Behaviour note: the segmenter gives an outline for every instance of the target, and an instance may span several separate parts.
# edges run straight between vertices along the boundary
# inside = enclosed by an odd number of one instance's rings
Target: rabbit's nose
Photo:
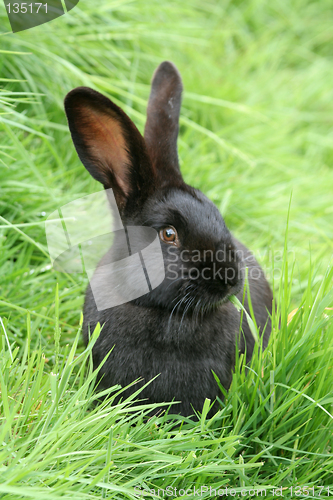
[[[227,285],[230,288],[236,286],[238,283],[240,278],[239,273],[239,267],[237,263],[235,262],[226,262],[222,268],[221,269],[219,274],[218,275],[220,278],[223,284]]]

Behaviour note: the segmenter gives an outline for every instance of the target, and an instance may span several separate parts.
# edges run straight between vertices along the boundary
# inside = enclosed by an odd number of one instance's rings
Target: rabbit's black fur
[[[170,410],[187,416],[193,414],[193,409],[201,411],[205,398],[223,397],[212,374],[214,370],[225,390],[230,387],[235,360],[235,347],[240,327],[240,313],[228,299],[232,295],[237,295],[242,302],[245,266],[248,270],[251,299],[257,324],[264,335],[263,346],[266,347],[271,329],[272,293],[262,270],[251,253],[231,235],[215,205],[199,191],[185,184],[179,169],[177,151],[177,139],[182,87],[180,76],[173,64],[164,61],[157,69],[153,78],[144,138],[124,112],[107,98],[90,89],[82,87],[73,90],[66,96],[65,107],[74,144],[83,163],[91,174],[107,188],[112,188],[125,226],[150,226],[158,231],[170,226],[176,229],[177,241],[172,244],[161,241],[165,267],[165,279],[158,287],[136,300],[98,312],[90,285],[87,290],[84,309],[84,339],[87,344],[89,334],[99,321],[103,328],[93,350],[94,367],[98,366],[109,351],[114,348],[100,371],[101,386],[106,388],[119,383],[124,387],[139,378],[143,380],[125,391],[124,396],[131,393],[144,383],[159,375],[140,395],[152,402],[181,401]],[[241,352],[246,352],[247,362],[251,357],[255,341],[244,319],[238,344]],[[98,279],[101,289],[108,290],[108,280],[101,274]],[[117,251],[116,246],[100,261],[102,266]],[[249,310],[246,297],[244,306]]]

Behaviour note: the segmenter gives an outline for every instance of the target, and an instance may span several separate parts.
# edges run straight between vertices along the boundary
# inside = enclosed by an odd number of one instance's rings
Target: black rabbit
[[[184,183],[178,164],[177,143],[182,87],[181,78],[175,66],[169,62],[164,62],[155,70],[148,107],[144,138],[130,119],[120,108],[103,95],[89,88],[80,87],[70,91],[65,100],[65,108],[73,141],[81,161],[93,177],[102,183],[106,189],[112,188],[124,227],[144,226],[154,229],[158,235],[164,261],[165,279],[157,286],[138,298],[114,307],[98,310],[91,287],[87,289],[84,308],[84,339],[86,343],[97,322],[104,326],[93,350],[94,367],[98,366],[109,351],[114,348],[100,371],[100,385],[105,388],[120,383],[123,387],[140,378],[140,382],[125,391],[124,397],[158,375],[143,391],[140,396],[153,403],[179,401],[171,407],[171,412],[188,416],[202,409],[205,398],[215,401],[217,396],[223,397],[213,376],[213,370],[225,389],[229,388],[235,363],[235,348],[240,329],[240,313],[228,299],[236,294],[241,302],[243,297],[245,267],[247,266],[251,299],[257,324],[263,337],[263,347],[267,345],[271,329],[272,293],[261,268],[251,253],[231,235],[215,205],[204,194]],[[106,295],[112,286],[107,275],[100,271],[110,258],[121,258],[116,242],[108,254],[103,258],[94,276],[95,284]],[[254,339],[244,318],[238,345],[241,352],[246,352],[246,361],[251,360]],[[130,281],[130,272],[122,279]],[[249,310],[247,298],[244,306]],[[212,412],[219,406],[215,403]]]

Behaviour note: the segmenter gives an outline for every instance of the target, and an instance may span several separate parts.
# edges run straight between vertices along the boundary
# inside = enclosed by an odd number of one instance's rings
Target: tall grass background
[[[292,496],[291,487],[305,497],[324,498],[333,484],[333,397],[332,393],[333,301],[333,201],[333,58],[332,3],[328,0],[281,0],[277,2],[232,0],[104,1],[81,0],[74,10],[52,22],[21,33],[11,34],[4,7],[0,4],[0,318],[0,498],[69,499],[135,498],[135,488],[145,489],[149,499],[168,486],[174,499],[182,488],[198,488],[203,499],[218,496],[218,489],[234,488],[237,495],[253,496],[253,488],[261,488],[267,498],[276,498],[275,488],[283,488],[283,496]],[[84,350],[80,335],[81,313],[86,282],[85,276],[59,274],[50,267],[43,222],[52,211],[74,199],[101,189],[80,164],[71,141],[63,109],[63,97],[72,88],[83,84],[101,91],[120,105],[143,131],[150,79],[155,67],[165,59],[173,60],[181,72],[185,87],[180,125],[179,152],[184,180],[205,192],[216,203],[233,233],[252,249],[264,267],[274,291],[277,310],[269,346],[263,354],[258,347],[249,370],[237,366],[230,391],[216,416],[207,420],[207,405],[197,423],[179,417],[179,426],[165,416],[145,419],[151,408],[145,401],[133,411],[126,401],[114,406],[111,402],[119,388],[113,388],[103,406],[94,405],[92,386],[94,375],[89,360],[93,342]]]

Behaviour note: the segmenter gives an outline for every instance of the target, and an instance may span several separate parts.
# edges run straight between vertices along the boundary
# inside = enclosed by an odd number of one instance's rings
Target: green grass
[[[319,487],[333,486],[333,397],[332,393],[333,285],[333,147],[333,58],[332,5],[329,0],[231,1],[129,1],[97,2],[83,0],[68,14],[48,24],[12,35],[4,7],[0,4],[0,318],[0,389],[0,499],[67,499],[134,498],[134,487],[149,488],[203,488],[201,498],[213,497],[204,487],[252,490],[254,486],[266,490],[266,498],[276,498],[273,489],[282,486],[285,497],[291,496],[290,486],[314,487],[314,498],[326,497]],[[63,109],[63,96],[75,86],[88,85],[110,96],[143,130],[150,78],[156,66],[166,58],[176,63],[183,77],[185,90],[182,109],[179,151],[184,180],[201,189],[218,205],[233,233],[255,252],[267,273],[274,290],[278,313],[268,349],[255,355],[249,372],[237,367],[230,390],[221,409],[211,421],[205,418],[206,407],[198,424],[182,418],[180,428],[165,417],[144,419],[151,408],[143,401],[140,408],[128,410],[128,402],[111,405],[118,387],[111,390],[108,402],[96,407],[91,383],[94,377],[89,362],[92,344],[84,350],[79,329],[86,280],[83,276],[59,274],[50,267],[43,222],[52,211],[72,200],[100,189],[78,160],[70,138]],[[297,308],[296,313],[288,323],[288,314]]]

